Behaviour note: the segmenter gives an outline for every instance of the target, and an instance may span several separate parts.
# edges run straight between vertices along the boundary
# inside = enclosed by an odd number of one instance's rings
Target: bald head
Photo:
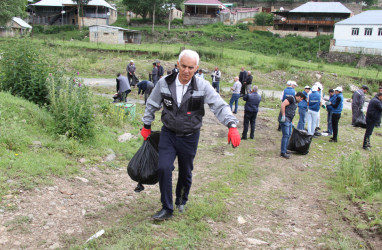
[[[234,77],[234,81],[236,82],[239,81],[239,77],[235,76],[237,77]]]

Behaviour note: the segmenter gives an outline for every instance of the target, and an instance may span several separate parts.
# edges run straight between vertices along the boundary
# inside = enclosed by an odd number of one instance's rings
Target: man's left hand
[[[240,141],[241,141],[239,132],[238,132],[237,128],[229,128],[228,137],[228,144],[232,143],[232,147],[234,147],[234,148],[240,145]]]

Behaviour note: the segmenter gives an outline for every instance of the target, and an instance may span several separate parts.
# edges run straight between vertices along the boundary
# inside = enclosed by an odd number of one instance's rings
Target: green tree
[[[168,29],[170,32],[172,17],[172,8],[174,7],[178,8],[183,2],[183,0],[166,0],[165,3],[165,7],[167,12],[168,10]]]
[[[88,4],[90,0],[73,0],[71,1],[77,4],[78,21],[79,30],[80,29],[81,29],[84,24],[84,18],[83,7],[87,5]],[[81,9],[82,20],[82,24],[81,26],[79,20],[80,18],[80,11]]]
[[[139,0],[141,1],[133,0],[123,0],[122,3],[126,6],[128,11],[131,11],[138,15],[140,15],[144,18],[146,17],[148,13],[153,12],[153,9],[156,1],[155,0],[153,4],[153,0]]]
[[[12,17],[19,16],[24,16],[25,14],[25,9],[27,2],[26,0],[1,0],[0,3],[0,26],[4,26],[5,25],[10,21]]]
[[[264,12],[258,13],[260,14],[255,15],[255,24],[261,26],[268,26],[273,25],[273,14],[268,14]]]

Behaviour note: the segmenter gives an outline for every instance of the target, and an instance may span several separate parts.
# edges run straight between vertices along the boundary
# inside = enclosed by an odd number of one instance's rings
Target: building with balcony
[[[90,0],[83,8],[83,14],[81,9],[78,16],[78,9],[76,3],[71,0],[42,0],[34,4],[29,4],[30,13],[29,22],[33,24],[48,25],[77,25],[81,26],[102,25],[109,25],[114,23],[117,19],[117,10],[110,4],[103,0]]]
[[[352,13],[349,9],[339,2],[308,2],[292,10],[288,11],[276,11],[272,12],[276,15],[274,22],[274,30],[287,31],[291,31],[292,33],[305,32],[311,32],[316,34],[325,33],[334,33],[334,24],[339,21],[348,18]]]
[[[335,24],[334,37],[331,43],[330,52],[341,52],[356,53],[376,55],[382,55],[382,10],[369,10],[339,22]]]
[[[221,21],[220,14],[221,10],[226,9],[220,1],[216,0],[188,0],[184,2],[185,12],[183,20],[183,25],[200,25],[214,23]]]

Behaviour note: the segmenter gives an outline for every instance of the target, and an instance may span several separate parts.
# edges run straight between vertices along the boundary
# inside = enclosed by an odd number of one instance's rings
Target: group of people
[[[238,77],[234,77],[234,83],[231,89],[233,94],[229,105],[222,99],[219,93],[219,84],[221,73],[217,66],[211,74],[212,80],[212,85],[204,78],[203,71],[199,71],[199,56],[197,52],[190,50],[184,50],[180,53],[176,66],[165,76],[160,78],[160,63],[156,62],[151,73],[152,87],[151,95],[147,99],[145,110],[142,120],[143,126],[140,132],[145,141],[150,136],[152,123],[155,119],[155,113],[163,108],[161,118],[162,125],[160,139],[158,147],[158,169],[159,187],[161,195],[161,209],[151,217],[158,222],[172,218],[175,209],[180,213],[185,211],[192,182],[193,163],[197,151],[203,117],[205,113],[204,104],[207,104],[217,118],[228,130],[228,143],[237,148],[242,140],[246,140],[250,124],[249,138],[254,139],[255,123],[261,100],[257,86],[252,86],[252,77],[250,72],[246,72],[243,67]],[[300,119],[298,129],[305,129],[306,122],[308,133],[313,136],[316,129],[319,125],[320,107],[325,106],[331,120],[331,128],[327,128],[333,136],[331,141],[337,142],[338,132],[338,124],[343,106],[342,88],[338,87],[333,90],[329,90],[330,98],[323,106],[323,87],[318,82],[311,87],[306,86],[303,92],[296,93],[295,89],[298,85],[293,81],[288,81],[288,87],[284,90],[279,118],[280,126],[282,131],[281,150],[281,157],[289,158],[287,147],[292,129],[292,123],[297,107],[299,107]],[[370,102],[366,118],[369,128],[365,135],[366,147],[373,129],[379,119],[382,109],[382,93],[378,93]],[[234,114],[238,111],[237,101],[241,96],[246,103],[244,107],[244,127],[241,136],[237,128],[238,120]],[[178,158],[178,178],[175,190],[175,207],[173,203],[172,180],[172,174],[176,157]],[[141,91],[150,81],[138,83],[138,87]],[[119,75],[120,88],[124,78]],[[235,101],[235,109],[231,110]]]
[[[338,142],[338,134],[339,122],[344,105],[343,88],[340,86],[334,89],[328,89],[329,100],[325,102],[323,98],[323,87],[321,83],[317,82],[311,87],[306,85],[303,91],[296,94],[295,89],[298,85],[295,81],[287,81],[287,88],[283,91],[281,109],[279,119],[282,131],[281,156],[288,159],[290,158],[290,153],[286,150],[292,130],[292,121],[295,115],[295,111],[298,106],[299,110],[299,119],[297,129],[304,130],[307,123],[307,133],[316,139],[320,129],[320,109],[323,108],[327,110],[327,131],[322,132],[332,136],[328,142]],[[380,126],[381,115],[382,111],[382,87],[379,87],[379,92],[370,102],[367,110],[366,119],[366,130],[363,145],[363,149],[370,149],[370,137],[374,128]],[[352,125],[356,125],[356,120],[363,115],[363,108],[365,100],[365,94],[370,89],[364,84],[359,90],[355,91],[352,97]],[[298,103],[296,107],[295,103]]]

